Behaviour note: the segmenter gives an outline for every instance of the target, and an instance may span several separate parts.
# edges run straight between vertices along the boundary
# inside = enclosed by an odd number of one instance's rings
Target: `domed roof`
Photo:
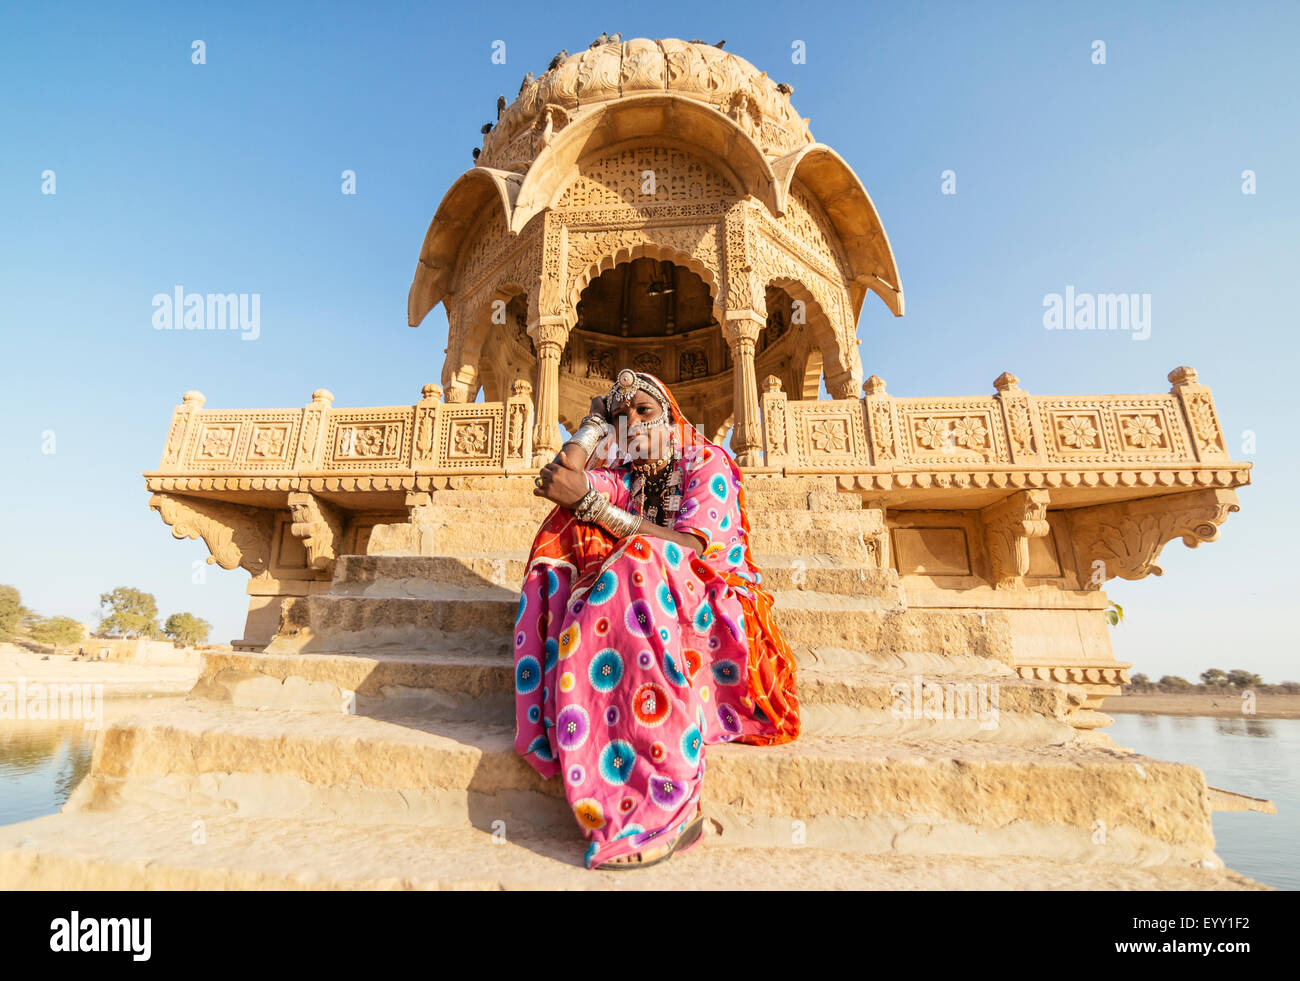
[[[799,117],[790,103],[789,93],[748,61],[711,45],[674,39],[653,40],[640,38],[622,42],[602,42],[576,55],[564,57],[557,66],[535,79],[527,75],[518,95],[485,138],[478,165],[505,170],[524,171],[552,136],[589,107],[630,96],[669,92],[710,105],[736,121],[769,157],[781,156],[814,142],[806,120]]]

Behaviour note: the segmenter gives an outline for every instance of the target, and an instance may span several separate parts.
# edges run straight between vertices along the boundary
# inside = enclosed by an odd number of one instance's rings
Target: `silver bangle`
[[[612,504],[606,498],[604,507],[597,520],[600,525],[617,538],[623,538],[635,533],[640,526],[641,518],[627,511]]]
[[[578,446],[589,456],[595,449],[605,434],[604,426],[597,426],[591,421],[591,417],[584,419],[578,430],[570,436],[565,445],[574,444]]]
[[[590,490],[578,503],[574,508],[574,515],[580,520],[596,524],[618,538],[623,538],[635,533],[640,526],[641,518],[612,504],[606,496],[594,490]]]

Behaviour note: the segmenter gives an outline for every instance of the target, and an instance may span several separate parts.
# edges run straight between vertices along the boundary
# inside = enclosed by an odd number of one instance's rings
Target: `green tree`
[[[1167,675],[1162,677],[1157,683],[1157,687],[1165,691],[1178,691],[1190,688],[1191,684],[1187,680],[1177,676],[1171,676]]]
[[[16,587],[5,585],[0,585],[0,640],[6,639],[12,635],[18,626],[20,620],[28,611],[22,606],[20,593]]]
[[[102,617],[99,627],[99,632],[106,635],[117,635],[129,637],[156,636],[160,631],[157,621],[157,605],[153,595],[130,587],[119,587],[100,596],[100,605],[109,611]]]
[[[1200,675],[1200,680],[1203,685],[1215,687],[1225,685],[1228,681],[1228,674],[1220,669],[1215,668],[1207,670]]]
[[[57,616],[38,620],[31,629],[31,637],[39,643],[52,645],[57,651],[59,647],[79,642],[84,638],[84,627],[77,621],[68,617]]]
[[[1150,680],[1148,676],[1143,673],[1136,673],[1131,676],[1129,684],[1133,687],[1139,689],[1144,689],[1150,687]]]
[[[1241,689],[1256,687],[1262,684],[1262,678],[1257,674],[1240,669],[1232,669],[1227,674],[1227,682],[1230,686]]]
[[[180,646],[194,646],[206,642],[212,626],[206,621],[188,612],[170,614],[163,628],[163,634]]]

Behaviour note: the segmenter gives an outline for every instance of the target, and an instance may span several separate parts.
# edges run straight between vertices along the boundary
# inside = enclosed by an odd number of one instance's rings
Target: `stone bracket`
[[[1219,529],[1229,514],[1240,509],[1236,493],[1228,489],[1212,489],[1135,501],[1094,506],[1068,512],[1069,528],[1074,550],[1079,583],[1083,589],[1100,589],[1106,580],[1116,577],[1133,580],[1164,573],[1156,561],[1164,545],[1178,537],[1191,549],[1219,537]]]
[[[303,492],[291,492],[288,496],[288,503],[292,516],[291,533],[302,540],[307,552],[309,568],[331,575],[342,541],[347,519],[345,512],[314,494]]]
[[[981,510],[980,515],[995,588],[1023,587],[1030,563],[1029,542],[1031,538],[1045,537],[1051,531],[1046,517],[1050,493],[1044,490],[1023,490]]]
[[[255,576],[268,569],[275,513],[266,509],[224,502],[160,493],[151,497],[149,506],[158,512],[176,539],[203,539],[211,554],[208,561],[228,570],[241,566]]]

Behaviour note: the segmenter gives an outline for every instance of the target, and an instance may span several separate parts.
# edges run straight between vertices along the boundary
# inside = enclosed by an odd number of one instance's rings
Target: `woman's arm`
[[[563,507],[573,509],[591,487],[585,475],[590,455],[582,446],[572,442],[566,442],[550,463],[542,467],[539,473],[540,484],[533,492],[534,496],[543,497]],[[591,414],[605,418],[604,402],[598,397],[594,397],[590,405]]]
[[[640,525],[635,533],[649,537],[655,537],[676,543],[697,553],[702,553],[706,544],[702,536],[691,533],[678,531],[658,525],[642,517]]]

